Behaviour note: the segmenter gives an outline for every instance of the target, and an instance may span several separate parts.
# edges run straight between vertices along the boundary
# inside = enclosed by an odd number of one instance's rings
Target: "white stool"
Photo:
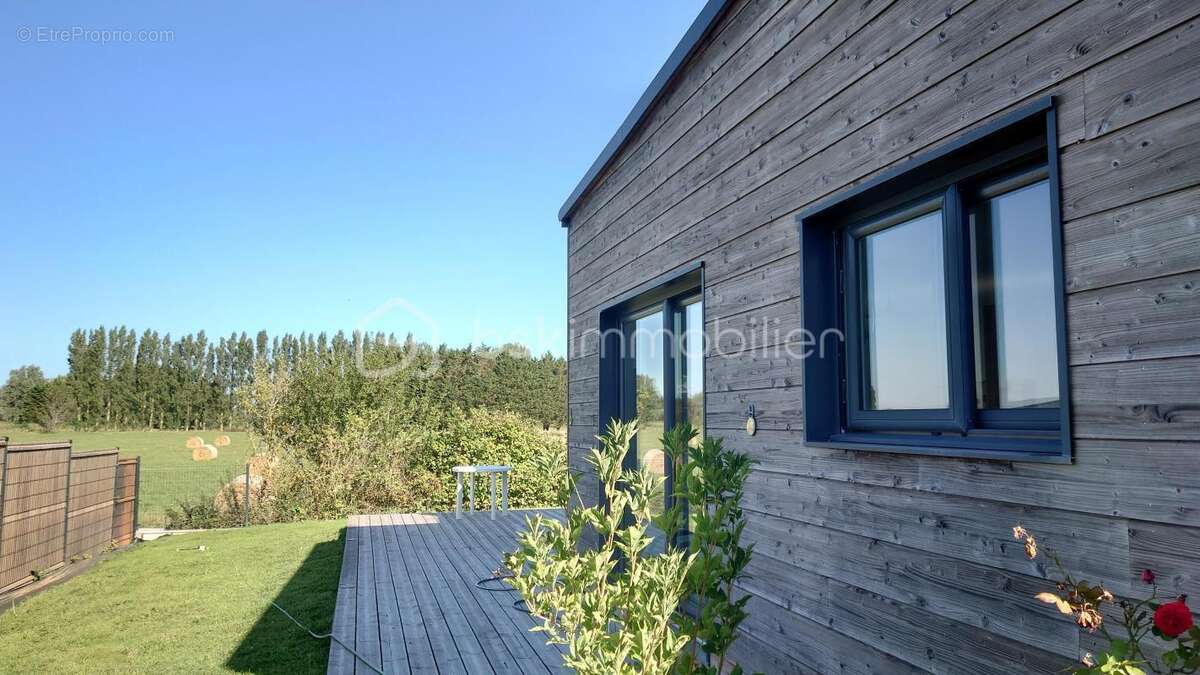
[[[469,512],[475,512],[475,474],[483,474],[490,475],[491,519],[496,520],[496,485],[497,475],[501,475],[503,496],[502,501],[504,511],[509,509],[508,495],[509,475],[512,467],[504,465],[456,465],[452,470],[456,476],[456,519],[461,519],[462,515],[463,479],[465,473],[468,477],[469,483]]]

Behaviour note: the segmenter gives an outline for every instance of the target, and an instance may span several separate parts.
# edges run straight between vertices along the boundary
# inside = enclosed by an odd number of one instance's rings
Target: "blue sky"
[[[627,113],[702,6],[702,0],[559,2],[183,3],[6,3],[0,11],[0,234],[3,288],[0,292],[0,374],[24,363],[37,363],[51,375],[66,371],[66,341],[73,328],[122,325],[175,333],[286,332],[382,329],[455,344],[512,338],[562,354],[565,347],[565,233],[556,222],[556,210]],[[75,29],[131,31],[132,41],[99,42],[96,33],[72,36]],[[139,31],[171,31],[168,41],[139,41]],[[398,298],[405,300],[372,320],[373,311]]]

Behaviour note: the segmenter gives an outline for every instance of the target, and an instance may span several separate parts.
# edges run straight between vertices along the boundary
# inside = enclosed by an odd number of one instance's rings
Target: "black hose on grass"
[[[368,661],[360,655],[352,648],[343,642],[331,633],[322,634],[318,634],[314,632],[305,625],[299,621],[274,601],[270,604],[281,612],[294,623],[310,634],[309,635],[315,639],[330,639],[335,642],[354,655],[355,658],[380,675],[385,675],[384,671],[378,666]]]

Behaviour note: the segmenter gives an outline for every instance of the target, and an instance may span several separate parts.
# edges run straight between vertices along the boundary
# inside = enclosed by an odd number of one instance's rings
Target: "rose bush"
[[[1052,561],[1060,578],[1055,582],[1056,592],[1042,592],[1035,596],[1038,600],[1055,606],[1061,613],[1073,616],[1077,624],[1091,632],[1099,631],[1108,642],[1108,649],[1095,657],[1090,654],[1083,656],[1083,668],[1075,670],[1075,675],[1145,675],[1147,671],[1161,675],[1188,675],[1200,671],[1200,628],[1196,627],[1185,595],[1166,603],[1159,603],[1155,572],[1147,568],[1141,574],[1141,582],[1152,587],[1151,597],[1138,601],[1118,599],[1102,585],[1076,579],[1065,569],[1056,553],[1047,547],[1040,550],[1036,537],[1019,524],[1013,528],[1014,538],[1023,543],[1027,557],[1033,561],[1041,552]],[[1113,605],[1120,609],[1125,637],[1116,637],[1110,634],[1104,620],[1104,607]],[[1163,643],[1152,647],[1151,635]]]

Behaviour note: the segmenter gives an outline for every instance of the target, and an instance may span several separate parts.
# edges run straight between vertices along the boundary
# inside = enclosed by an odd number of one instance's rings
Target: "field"
[[[341,561],[343,521],[319,521],[170,536],[109,555],[92,569],[0,615],[0,673],[183,673],[238,672],[303,674],[325,672],[329,641],[313,639],[270,605],[273,600],[315,632],[327,632],[331,625]]]
[[[231,445],[219,449],[218,459],[207,462],[194,462],[184,443],[189,436],[198,435],[209,443],[222,432],[214,431],[191,432],[179,431],[63,431],[50,434],[13,427],[0,425],[0,436],[9,436],[9,443],[43,442],[73,439],[75,452],[120,447],[122,455],[142,457],[139,524],[143,526],[159,526],[164,524],[165,509],[183,498],[211,498],[226,481],[243,472],[246,458],[253,453],[249,436],[244,432],[223,432],[230,436]]]

